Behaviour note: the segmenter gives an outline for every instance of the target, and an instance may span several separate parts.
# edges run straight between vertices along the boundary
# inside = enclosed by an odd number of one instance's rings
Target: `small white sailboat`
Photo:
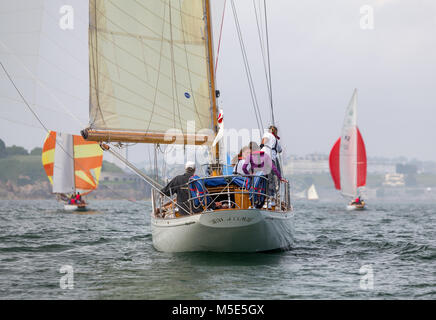
[[[308,188],[307,193],[307,199],[310,200],[319,200],[319,197],[314,184],[313,184]]]
[[[90,74],[90,125],[81,133],[85,139],[102,142],[196,145],[206,146],[210,149],[209,176],[196,179],[191,183],[203,186],[202,193],[188,199],[191,206],[186,215],[181,215],[182,208],[172,199],[163,195],[158,184],[142,174],[129,164],[130,168],[142,176],[153,185],[151,223],[153,245],[158,251],[173,252],[198,251],[231,252],[256,252],[289,248],[293,242],[291,220],[293,216],[289,193],[289,182],[280,182],[280,190],[272,199],[264,189],[266,181],[262,176],[248,176],[249,184],[237,184],[234,175],[224,175],[219,139],[222,118],[218,114],[212,35],[210,0],[134,0],[123,1],[122,9],[112,1],[90,0],[89,50]],[[197,213],[191,209],[197,201],[201,203],[202,212]],[[218,209],[210,205],[216,200],[227,205]],[[108,144],[102,144],[103,148],[116,155]]]
[[[367,166],[367,162],[365,145],[361,134],[357,125],[357,90],[356,88],[347,109],[342,129],[342,135],[335,143],[330,153],[329,160],[330,172],[336,189],[341,191],[342,195],[352,199],[345,209],[349,210],[363,210],[365,207],[365,202],[360,199],[359,187],[366,186]]]
[[[293,194],[293,197],[299,199],[315,200],[319,200],[319,197],[314,184],[313,183],[310,187],[304,190]]]
[[[85,211],[88,205],[82,197],[88,194],[97,188],[102,165],[103,151],[97,143],[86,141],[80,136],[50,131],[44,142],[42,154],[42,163],[46,173],[52,185],[52,192],[56,194],[58,199],[64,203],[64,210],[69,211]],[[76,200],[76,193],[80,193],[80,201]]]

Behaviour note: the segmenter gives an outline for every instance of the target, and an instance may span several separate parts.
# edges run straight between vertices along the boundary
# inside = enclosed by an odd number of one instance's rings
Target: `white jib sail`
[[[357,89],[355,89],[352,97],[347,109],[343,125],[341,138],[340,151],[340,169],[341,191],[344,196],[348,196],[355,197],[357,193]]]
[[[57,132],[56,141],[54,164],[53,179],[53,193],[71,193],[75,191],[75,180],[73,150],[74,147],[73,142],[73,136],[68,134]]]

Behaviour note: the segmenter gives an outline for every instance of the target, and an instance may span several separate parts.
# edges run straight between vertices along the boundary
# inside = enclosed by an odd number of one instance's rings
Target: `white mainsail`
[[[315,186],[313,183],[309,188],[307,192],[307,199],[310,200],[318,200],[319,198],[318,194],[315,188]]]
[[[352,97],[347,109],[343,125],[340,146],[340,177],[341,191],[344,196],[348,196],[355,197],[357,193],[357,120],[357,89],[355,89]]]
[[[164,133],[175,129],[184,134],[188,134],[194,120],[196,131],[213,128],[213,105],[215,97],[211,83],[213,82],[209,61],[208,40],[208,34],[205,22],[206,1],[202,0],[124,0],[120,2],[104,0],[90,0],[89,56],[90,66],[90,129],[153,133]]]
[[[54,162],[53,175],[53,193],[70,193],[75,192],[75,183],[74,160],[73,156],[74,152],[73,137],[72,135],[58,132],[57,134],[56,141]]]

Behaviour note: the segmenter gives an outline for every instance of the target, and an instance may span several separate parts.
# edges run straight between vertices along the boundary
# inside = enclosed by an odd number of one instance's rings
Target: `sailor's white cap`
[[[195,162],[191,161],[187,161],[185,165],[185,169],[191,168],[195,169]]]

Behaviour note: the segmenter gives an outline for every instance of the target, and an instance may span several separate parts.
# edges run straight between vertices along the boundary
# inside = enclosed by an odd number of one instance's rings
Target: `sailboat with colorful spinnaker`
[[[81,211],[86,210],[87,203],[82,197],[88,194],[97,188],[102,165],[103,156],[103,152],[98,143],[84,140],[81,136],[74,135],[52,131],[50,131],[44,142],[42,154],[42,163],[46,173],[52,185],[52,192],[58,195],[58,200],[64,201],[64,209],[68,211]]]
[[[351,199],[346,210],[361,210],[365,208],[365,203],[361,198],[359,188],[366,186],[367,168],[367,161],[365,145],[360,131],[357,125],[357,90],[356,88],[347,109],[342,129],[341,136],[334,145],[330,153],[329,160],[330,172],[336,189],[341,191],[342,195],[347,198]]]

